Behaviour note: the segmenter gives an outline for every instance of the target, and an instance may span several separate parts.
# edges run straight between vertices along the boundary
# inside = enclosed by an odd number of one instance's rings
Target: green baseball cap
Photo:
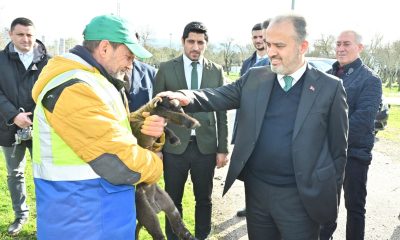
[[[149,58],[153,55],[140,45],[135,35],[135,31],[130,28],[129,23],[125,20],[119,17],[112,15],[102,15],[94,18],[87,24],[83,33],[85,40],[107,40],[111,42],[120,43],[125,44],[132,53],[136,56],[140,58]]]

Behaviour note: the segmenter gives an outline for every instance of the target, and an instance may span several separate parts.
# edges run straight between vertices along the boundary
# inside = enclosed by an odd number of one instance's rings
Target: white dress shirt
[[[289,76],[291,76],[293,78],[292,85],[293,86],[297,83],[302,76],[306,70],[308,64],[305,62],[302,67],[297,70],[297,71],[293,73],[288,75]],[[277,78],[279,83],[282,88],[284,90],[285,82],[283,78],[284,76],[288,76],[287,75],[277,74]]]
[[[191,73],[193,68],[191,64],[192,64],[193,61],[188,58],[185,54],[183,54],[183,58],[185,77],[188,88],[189,89],[191,89]],[[203,57],[200,57],[198,61],[199,63],[197,66],[198,83],[199,85],[196,89],[200,88],[201,84],[202,75],[203,69]]]
[[[20,51],[16,48],[14,48],[17,53],[18,53],[19,57],[26,69],[28,69],[31,64],[33,60],[34,55],[33,52],[33,48],[31,51],[24,53]]]

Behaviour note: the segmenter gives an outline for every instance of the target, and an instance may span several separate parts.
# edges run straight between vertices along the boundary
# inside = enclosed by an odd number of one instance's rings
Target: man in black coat
[[[11,24],[9,34],[11,41],[0,54],[0,143],[6,162],[8,175],[7,180],[9,190],[15,215],[15,219],[8,229],[8,233],[13,236],[17,235],[21,231],[29,216],[29,210],[26,201],[26,189],[24,175],[24,171],[26,163],[25,154],[27,148],[32,156],[32,143],[30,139],[30,129],[32,125],[32,115],[35,105],[31,95],[31,90],[39,75],[42,69],[47,63],[49,57],[47,54],[45,46],[39,41],[35,39],[35,27],[32,21],[26,18],[21,17],[14,20]]]

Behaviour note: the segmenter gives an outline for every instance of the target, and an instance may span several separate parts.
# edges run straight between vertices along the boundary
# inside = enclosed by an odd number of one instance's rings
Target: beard
[[[277,66],[271,65],[271,71],[273,71],[275,73],[285,75],[285,67],[282,65]]]
[[[127,71],[120,71],[116,72],[111,72],[109,73],[112,77],[122,81],[124,81],[124,77],[127,75],[126,72]]]
[[[270,57],[271,65],[271,70],[276,73],[278,74],[287,75],[293,73],[298,67],[301,63],[300,61],[301,57],[301,55],[300,51],[296,49],[294,54],[287,56],[283,59],[279,56],[274,56]],[[273,65],[272,63],[274,59],[278,59],[282,62],[278,65]]]

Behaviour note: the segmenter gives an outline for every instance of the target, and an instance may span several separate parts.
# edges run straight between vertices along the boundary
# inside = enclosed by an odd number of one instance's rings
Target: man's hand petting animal
[[[186,106],[190,103],[190,99],[182,93],[180,92],[165,91],[157,94],[158,97],[168,97],[170,99],[177,99],[179,102],[181,106]]]

